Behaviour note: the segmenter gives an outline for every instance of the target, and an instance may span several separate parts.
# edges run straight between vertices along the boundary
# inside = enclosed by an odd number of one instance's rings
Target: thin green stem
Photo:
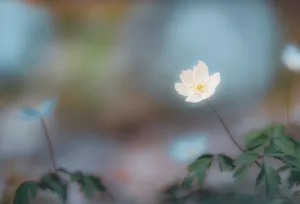
[[[53,145],[51,141],[51,136],[49,131],[48,130],[45,120],[44,120],[42,116],[41,120],[43,128],[45,132],[45,136],[47,140],[50,153],[50,155],[52,166],[54,171],[56,171],[56,164],[54,154],[54,150]]]
[[[218,113],[216,109],[211,105],[209,104],[210,107],[214,113],[221,123],[228,135],[231,140],[240,151],[244,153],[245,151],[238,143],[234,138],[230,131],[228,127],[222,118]],[[256,161],[255,160],[255,164],[260,167],[261,167],[261,164]]]

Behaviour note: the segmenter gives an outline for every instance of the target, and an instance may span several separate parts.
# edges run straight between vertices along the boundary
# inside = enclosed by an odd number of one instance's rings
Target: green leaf
[[[272,126],[271,126],[267,128],[266,128],[264,132],[270,136],[275,137],[279,137],[285,133],[285,126],[283,125],[274,125]]]
[[[266,191],[266,195],[271,199],[275,198],[279,191],[278,187],[281,182],[281,180],[279,175],[277,171],[271,167],[267,165],[263,162],[261,169],[261,171],[256,181],[258,184],[263,180],[265,185]]]
[[[260,171],[256,179],[255,186],[258,187],[256,186],[260,185],[260,183],[261,183],[265,173],[263,166],[262,166]]]
[[[260,152],[267,143],[269,139],[269,137],[265,132],[261,131],[257,132],[251,133],[247,135],[246,134],[245,144],[246,150],[251,151],[253,151]]]
[[[70,174],[70,180],[75,182],[79,183],[79,184],[81,187],[84,183],[84,174],[82,172],[78,171],[75,172]]]
[[[285,153],[280,152],[276,152],[274,153],[273,153],[269,155],[268,156],[272,157],[284,163],[285,165],[294,170],[300,171],[300,163],[298,159],[292,156],[284,154]]]
[[[280,138],[276,138],[274,142],[276,146],[277,149],[282,152],[288,155],[290,155],[296,157],[297,153],[296,154],[296,149],[298,144],[294,142],[291,138],[284,136]]]
[[[207,154],[200,157],[189,166],[188,169],[191,172],[197,177],[199,183],[202,184],[204,181],[205,176],[206,172],[209,168],[211,165],[213,159],[213,155],[211,155]]]
[[[269,156],[275,153],[281,152],[277,147],[275,143],[275,139],[273,138],[269,140],[269,142],[265,147],[263,153],[264,158],[265,156]]]
[[[292,170],[289,175],[288,180],[290,190],[293,186],[299,186],[300,184],[300,171],[296,171]]]
[[[222,154],[220,154],[217,156],[219,163],[219,167],[222,172],[228,171],[232,171],[235,167],[234,162],[234,160],[227,156]]]
[[[78,183],[81,188],[87,198],[91,198],[94,194],[97,191],[101,192],[105,192],[106,190],[106,188],[102,183],[101,179],[95,176],[89,175],[85,175],[79,171],[72,174],[71,175],[71,181],[74,181]]]
[[[236,169],[233,176],[234,176],[237,181],[238,182],[239,182],[243,181],[246,177],[250,167],[248,164],[244,164],[246,165],[243,165]]]
[[[236,159],[234,163],[236,166],[249,165],[249,167],[255,162],[258,157],[258,154],[251,152],[246,152],[241,154],[236,158]]]
[[[42,177],[39,183],[39,187],[43,190],[50,190],[54,193],[58,195],[58,196],[64,204],[65,203],[67,198],[67,185],[61,182],[61,181],[58,176],[54,173],[50,173]]]
[[[259,156],[255,153],[251,152],[245,152],[238,156],[234,163],[237,167],[236,172],[235,170],[234,176],[238,182],[244,180],[249,170],[249,169],[256,160],[258,157]]]
[[[181,185],[183,188],[190,188],[192,185],[194,181],[194,176],[186,176],[183,181]]]
[[[13,204],[30,204],[30,200],[35,198],[37,194],[38,186],[38,182],[32,181],[27,181],[23,183],[17,188],[17,189],[15,193],[15,198],[14,196]]]

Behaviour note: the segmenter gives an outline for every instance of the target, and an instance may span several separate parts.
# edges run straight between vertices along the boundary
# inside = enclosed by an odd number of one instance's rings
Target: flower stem
[[[45,132],[45,136],[47,140],[49,148],[51,161],[53,170],[56,171],[56,165],[54,157],[54,150],[51,140],[51,136],[48,130],[45,120],[44,120],[42,116],[41,120],[43,128]]]
[[[228,135],[231,140],[240,151],[244,153],[245,151],[238,143],[234,138],[226,124],[222,118],[218,113],[216,109],[211,105],[210,106],[210,107],[219,120],[223,126]],[[255,163],[258,167],[261,167],[261,163],[260,165],[256,160]]]
[[[290,123],[290,110],[291,96],[292,82],[291,84],[292,77],[290,73],[288,73],[288,77],[286,91],[286,121],[288,126]]]
[[[235,145],[241,152],[245,152],[245,151],[237,142],[232,135],[229,129],[222,118],[221,117],[213,106],[210,105],[210,106],[212,110],[219,120],[223,126],[225,130],[229,136],[231,140]]]

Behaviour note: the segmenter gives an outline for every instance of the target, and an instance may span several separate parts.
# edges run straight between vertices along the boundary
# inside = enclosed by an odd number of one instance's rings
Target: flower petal
[[[193,82],[193,71],[189,69],[190,70],[186,70],[181,73],[180,78],[182,82],[188,84],[192,84]]]
[[[207,87],[210,89],[217,89],[215,88],[219,85],[220,81],[220,73],[217,73],[213,74],[213,75],[209,77],[209,79],[207,83]]]
[[[176,83],[175,85],[175,89],[180,95],[187,96],[189,95],[189,91],[188,87],[181,83]]]
[[[194,65],[193,73],[193,77],[194,83],[201,83],[202,81],[206,82],[209,78],[209,74],[207,65],[203,62],[202,61],[198,61],[198,63],[195,67]]]
[[[203,99],[202,100],[206,99],[210,97],[215,93],[215,89],[209,88],[207,91],[202,94],[201,95]]]
[[[200,95],[191,95],[186,98],[186,102],[197,103],[203,100],[204,98]]]

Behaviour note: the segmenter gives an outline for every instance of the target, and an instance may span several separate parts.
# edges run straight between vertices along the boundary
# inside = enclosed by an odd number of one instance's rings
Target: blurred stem
[[[213,106],[209,104],[210,107],[219,120],[223,126],[228,135],[231,140],[240,151],[244,153],[245,151],[238,143],[234,138],[230,131],[228,127],[220,115],[219,115],[217,111]],[[255,160],[255,164],[259,167],[261,167],[261,164],[256,161]]]
[[[291,124],[290,123],[290,110],[291,100],[292,84],[292,73],[289,72],[288,75],[286,90],[286,115],[287,125]]]
[[[54,171],[56,171],[56,165],[54,157],[54,150],[53,145],[51,141],[51,136],[49,132],[45,121],[43,117],[41,117],[41,120],[43,128],[45,132],[45,136],[47,140],[49,148],[51,160],[52,166]]]

